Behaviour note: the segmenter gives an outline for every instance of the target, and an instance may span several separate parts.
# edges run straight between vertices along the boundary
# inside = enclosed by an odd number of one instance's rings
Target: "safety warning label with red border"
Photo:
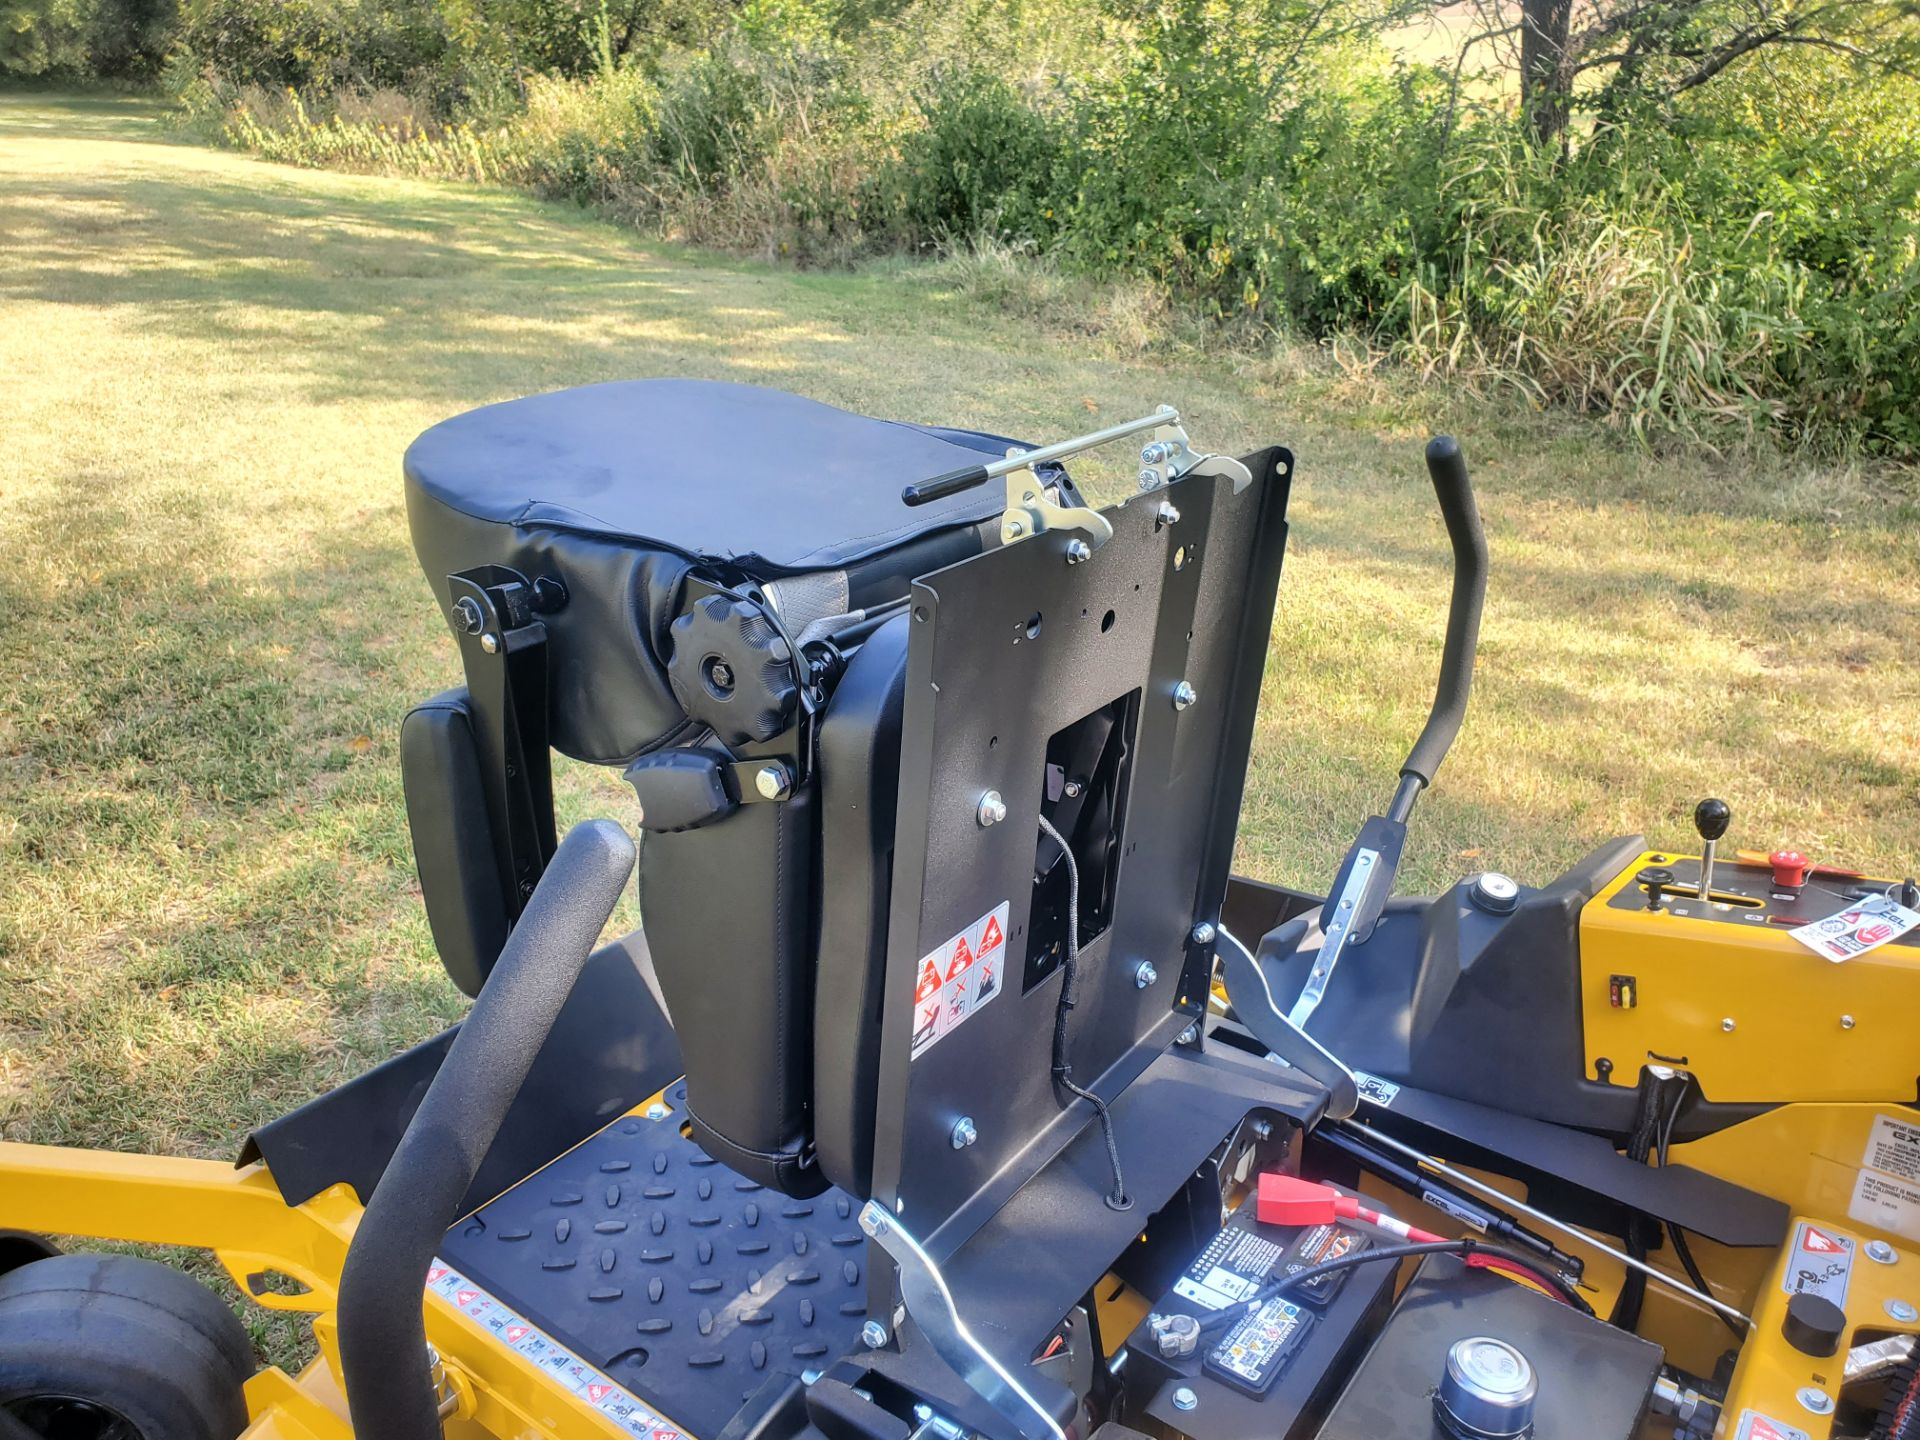
[[[916,1058],[980,1010],[1003,989],[1010,902],[1003,902],[967,928],[921,957],[916,973],[911,1056]]]
[[[1803,1293],[1819,1295],[1844,1310],[1853,1266],[1855,1243],[1852,1238],[1832,1228],[1801,1220],[1796,1227],[1794,1240],[1782,1282],[1782,1290],[1789,1295]]]
[[[683,1440],[681,1433],[603,1373],[546,1335],[480,1287],[436,1257],[428,1272],[427,1291],[447,1301],[502,1343],[540,1368],[542,1372],[593,1405],[639,1440]]]

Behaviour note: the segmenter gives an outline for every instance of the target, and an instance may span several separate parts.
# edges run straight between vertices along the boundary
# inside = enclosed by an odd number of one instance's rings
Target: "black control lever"
[[[1368,818],[1340,867],[1322,912],[1323,942],[1307,980],[1287,1017],[1302,1030],[1320,1002],[1336,965],[1348,945],[1367,941],[1390,898],[1406,835],[1406,823],[1420,792],[1430,784],[1461,726],[1470,691],[1487,575],[1487,548],[1464,458],[1454,438],[1440,435],[1427,444],[1426,461],[1454,551],[1454,580],[1439,682],[1429,718],[1401,770],[1401,780],[1385,815]]]
[[[1421,790],[1429,786],[1459,731],[1469,699],[1489,562],[1486,543],[1464,457],[1456,440],[1449,436],[1437,436],[1426,446],[1426,460],[1454,552],[1454,575],[1448,622],[1436,695],[1426,724],[1401,769],[1401,783],[1388,810],[1389,818],[1405,822]]]

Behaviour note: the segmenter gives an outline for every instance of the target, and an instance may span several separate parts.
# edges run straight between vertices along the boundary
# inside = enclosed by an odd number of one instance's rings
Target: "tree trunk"
[[[1550,143],[1561,135],[1567,123],[1571,98],[1572,68],[1567,52],[1572,6],[1571,0],[1523,0],[1521,67],[1523,117],[1531,133],[1542,143]]]

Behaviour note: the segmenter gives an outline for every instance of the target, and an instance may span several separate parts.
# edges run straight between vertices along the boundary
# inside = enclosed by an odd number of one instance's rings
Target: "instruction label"
[[[1806,1432],[1789,1424],[1771,1418],[1753,1410],[1742,1410],[1734,1440],[1810,1440]]]
[[[1862,899],[1836,915],[1791,929],[1788,934],[1832,962],[1838,963],[1868,952],[1894,940],[1920,925],[1920,913],[1906,908],[1882,893]]]
[[[921,958],[916,977],[911,1058],[916,1058],[979,1011],[1004,988],[1006,949],[1005,939],[1011,904],[1005,901],[959,933]]]
[[[1282,1246],[1237,1225],[1230,1225],[1218,1234],[1188,1268],[1174,1288],[1175,1294],[1207,1309],[1215,1311],[1253,1296],[1266,1282],[1273,1269],[1285,1252]]]
[[[1802,1221],[1796,1227],[1792,1248],[1782,1284],[1783,1291],[1789,1295],[1803,1293],[1819,1295],[1844,1310],[1854,1261],[1855,1241],[1829,1228]]]
[[[683,1440],[681,1433],[613,1380],[543,1333],[479,1286],[436,1257],[428,1272],[426,1289],[452,1305],[500,1343],[533,1363],[547,1376],[604,1413],[639,1440]]]
[[[1867,1139],[1848,1210],[1849,1218],[1870,1226],[1920,1240],[1920,1125],[1884,1114],[1877,1116]]]
[[[1399,1093],[1400,1086],[1362,1071],[1352,1071],[1360,1100],[1382,1108],[1389,1108]]]

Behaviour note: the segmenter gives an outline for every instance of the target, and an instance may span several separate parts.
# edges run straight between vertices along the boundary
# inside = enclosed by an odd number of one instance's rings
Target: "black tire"
[[[242,1386],[255,1367],[251,1344],[234,1313],[207,1288],[165,1265],[124,1255],[67,1254],[40,1260],[0,1277],[0,1406],[45,1440],[234,1440],[248,1424]]]
[[[7,1273],[26,1265],[61,1253],[57,1245],[45,1237],[31,1232],[9,1229],[0,1229],[0,1274]]]

